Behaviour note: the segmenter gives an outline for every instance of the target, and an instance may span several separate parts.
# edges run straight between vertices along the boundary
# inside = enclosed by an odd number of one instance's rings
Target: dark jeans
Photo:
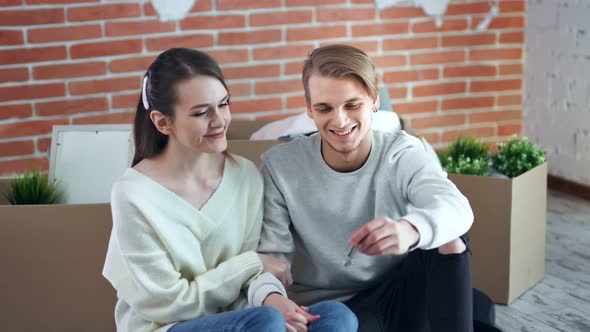
[[[359,332],[464,332],[473,332],[473,301],[469,249],[460,254],[441,255],[436,248],[431,250],[415,250],[409,253],[402,263],[392,271],[391,276],[376,287],[364,291],[345,302],[357,316],[359,323]],[[468,239],[464,235],[462,239],[468,244]]]

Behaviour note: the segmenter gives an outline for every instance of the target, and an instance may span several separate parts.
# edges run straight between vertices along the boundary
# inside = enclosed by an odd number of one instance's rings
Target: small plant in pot
[[[439,154],[439,159],[443,168],[446,172],[451,173],[483,176],[488,175],[489,170],[492,163],[489,159],[489,147],[482,141],[470,136],[466,137],[458,137],[457,139],[446,151]]]
[[[17,176],[10,181],[6,195],[9,202],[14,205],[39,204],[56,204],[61,202],[63,198],[63,192],[59,187],[59,183],[49,183],[48,177],[37,170],[32,171],[34,172],[26,172],[21,176]]]
[[[528,171],[545,162],[545,151],[537,147],[525,137],[521,138],[513,137],[505,143],[498,143],[497,146],[498,150],[492,157],[494,167],[501,173],[511,178],[518,176]]]

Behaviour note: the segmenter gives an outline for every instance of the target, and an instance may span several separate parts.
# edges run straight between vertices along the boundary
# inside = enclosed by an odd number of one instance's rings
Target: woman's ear
[[[157,110],[154,110],[150,111],[150,118],[152,122],[158,131],[165,135],[170,135],[172,131],[171,121],[170,121],[169,117]]]
[[[379,111],[380,105],[380,99],[378,95],[377,98],[375,100],[373,105],[374,107],[375,113],[378,109]]]

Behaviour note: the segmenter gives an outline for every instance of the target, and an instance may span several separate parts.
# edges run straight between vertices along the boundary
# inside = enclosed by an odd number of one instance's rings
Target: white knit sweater
[[[262,264],[255,252],[259,239],[262,217],[263,182],[258,171],[250,161],[238,156],[226,159],[223,177],[219,186],[207,203],[199,210],[150,178],[131,168],[113,185],[111,201],[113,218],[113,227],[103,273],[117,291],[118,301],[114,312],[118,331],[166,331],[177,322],[214,314],[224,311],[241,308],[247,305],[245,291],[248,282],[262,272]]]

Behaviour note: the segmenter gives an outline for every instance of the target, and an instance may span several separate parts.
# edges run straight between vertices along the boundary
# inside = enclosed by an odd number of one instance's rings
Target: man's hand
[[[270,255],[262,254],[258,253],[258,255],[261,260],[263,264],[263,272],[269,272],[279,279],[286,289],[293,283],[291,271],[289,269],[289,265],[284,260],[276,258]]]
[[[272,293],[263,301],[263,305],[273,307],[281,312],[285,316],[287,331],[290,332],[308,332],[308,324],[310,324],[319,318],[319,314],[314,316],[308,313],[308,309],[304,307],[301,307],[292,301],[278,293]]]
[[[419,241],[420,236],[416,228],[407,221],[402,219],[398,221],[394,221],[387,217],[380,217],[371,221],[353,232],[348,242],[351,245],[357,245],[357,250],[366,255],[373,256],[377,256],[389,254],[400,255],[406,253],[409,249]]]

